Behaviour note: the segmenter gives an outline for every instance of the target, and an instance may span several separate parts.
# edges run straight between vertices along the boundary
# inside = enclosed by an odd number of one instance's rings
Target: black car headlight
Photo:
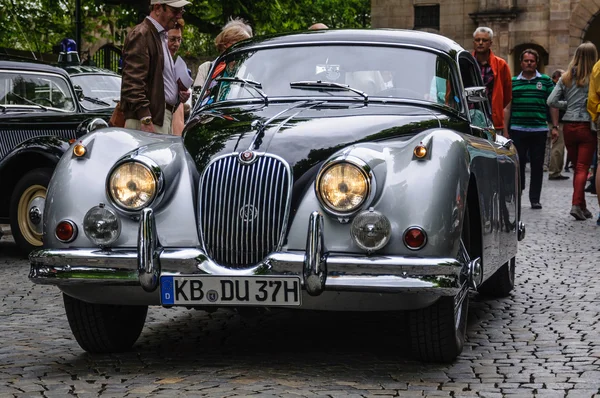
[[[360,209],[364,204],[368,198],[371,191],[371,179],[366,169],[365,165],[361,165],[357,163],[344,160],[335,162],[325,166],[319,174],[317,178],[316,185],[317,196],[321,202],[325,209],[336,215],[348,215]]]
[[[147,165],[137,161],[129,161],[119,165],[114,168],[109,176],[108,183],[108,189],[110,197],[116,206],[127,211],[137,211],[150,205],[157,196],[159,188],[159,181],[156,175],[151,168]]]

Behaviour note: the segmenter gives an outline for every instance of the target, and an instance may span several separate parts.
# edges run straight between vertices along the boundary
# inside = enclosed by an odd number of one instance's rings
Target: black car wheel
[[[465,340],[469,300],[468,292],[465,288],[457,297],[442,297],[434,304],[425,308],[409,312],[410,338],[412,355],[417,360],[429,362],[442,362],[446,363],[454,361],[458,355],[462,352]]]
[[[42,238],[43,234],[43,216],[45,204],[47,188],[54,170],[47,168],[35,169],[25,174],[17,183],[11,197],[10,208],[10,222],[13,237],[17,245],[24,254],[28,254],[33,250],[41,248],[43,242]]]
[[[90,353],[114,353],[127,351],[131,348],[140,335],[144,325],[148,310],[148,306],[129,306],[87,303],[63,293],[63,297],[67,318],[72,332],[81,348]]]
[[[422,309],[410,311],[408,315],[410,339],[412,355],[418,360],[430,362],[453,362],[462,351],[466,337],[466,330],[469,302],[468,288],[464,286],[456,297],[441,297],[437,302],[430,306]],[[471,234],[469,208],[467,204],[463,222],[463,227],[461,238],[467,250],[471,248]]]
[[[515,278],[516,259],[513,257],[512,259],[505,263],[485,282],[478,288],[478,292],[482,295],[497,298],[507,297],[514,288]]]

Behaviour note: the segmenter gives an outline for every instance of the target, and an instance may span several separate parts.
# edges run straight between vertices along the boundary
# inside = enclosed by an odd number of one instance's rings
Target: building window
[[[429,28],[439,30],[440,12],[440,5],[439,4],[435,5],[414,5],[414,29]]]

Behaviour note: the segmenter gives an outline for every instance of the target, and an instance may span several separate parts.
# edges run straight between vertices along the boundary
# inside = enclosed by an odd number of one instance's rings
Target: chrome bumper
[[[453,258],[418,258],[414,257],[341,255],[325,252],[323,241],[323,216],[317,212],[310,214],[306,252],[274,252],[256,266],[243,270],[227,269],[215,263],[199,248],[161,248],[158,244],[152,209],[145,209],[141,214],[138,245],[138,249],[44,249],[33,252],[30,256],[31,268],[29,277],[34,283],[59,285],[94,284],[109,286],[141,286],[147,292],[152,292],[158,287],[160,275],[181,275],[200,274],[223,275],[300,275],[303,286],[310,295],[317,296],[325,290],[362,292],[429,293],[441,296],[456,296],[467,282],[470,287],[476,287],[482,275],[480,258],[471,260],[461,244],[461,260]]]

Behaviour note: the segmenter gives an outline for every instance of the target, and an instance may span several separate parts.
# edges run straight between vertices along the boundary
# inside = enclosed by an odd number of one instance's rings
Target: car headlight
[[[158,182],[156,176],[149,167],[139,162],[134,161],[130,161],[117,166],[112,172],[109,178],[108,188],[111,198],[115,205],[125,210],[132,211],[139,210],[147,206],[153,201],[157,194],[158,188]]]
[[[317,190],[317,196],[325,208],[337,214],[346,214],[354,212],[362,206],[369,196],[371,181],[364,168],[352,163],[345,161],[341,161],[330,165],[323,169],[317,178],[316,186]]]

